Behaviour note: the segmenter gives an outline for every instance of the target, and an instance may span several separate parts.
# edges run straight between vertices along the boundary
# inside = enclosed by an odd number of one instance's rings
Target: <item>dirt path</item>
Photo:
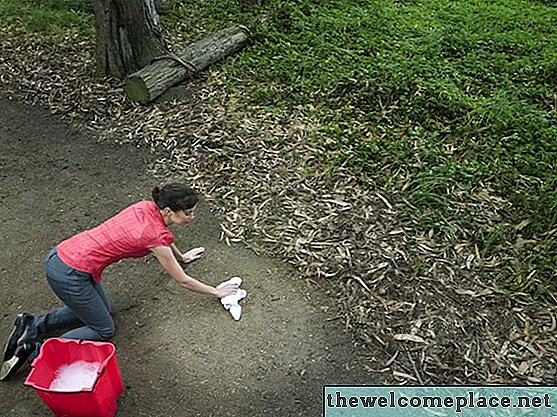
[[[242,320],[235,323],[217,301],[181,290],[153,259],[126,261],[111,267],[105,273],[105,286],[112,303],[117,330],[117,355],[127,389],[119,402],[118,416],[316,416],[321,414],[322,384],[372,382],[363,371],[362,359],[354,350],[336,315],[326,295],[312,294],[316,290],[299,280],[294,270],[274,260],[258,256],[241,245],[228,246],[219,240],[220,232],[218,218],[206,204],[202,204],[195,222],[182,231],[175,230],[178,247],[206,246],[206,256],[188,269],[193,276],[214,285],[231,276],[242,275],[247,292]],[[0,217],[2,221],[0,237],[0,341],[4,343],[16,313],[23,311],[40,313],[59,304],[45,282],[42,262],[49,249],[63,238],[96,224],[132,202],[149,197],[150,188],[158,182],[149,172],[150,156],[140,150],[99,143],[69,128],[43,110],[0,99]],[[46,408],[32,389],[22,386],[27,369],[0,386],[2,401],[1,416],[24,417],[47,415]]]

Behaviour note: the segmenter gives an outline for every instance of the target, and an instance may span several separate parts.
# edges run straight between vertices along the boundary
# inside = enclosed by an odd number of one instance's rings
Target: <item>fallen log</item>
[[[171,87],[191,77],[196,73],[211,65],[240,50],[248,43],[250,36],[249,30],[243,26],[235,26],[220,31],[188,46],[183,51],[176,54],[168,54],[156,58],[148,65],[127,77],[124,83],[124,91],[131,100],[146,104],[158,97]]]

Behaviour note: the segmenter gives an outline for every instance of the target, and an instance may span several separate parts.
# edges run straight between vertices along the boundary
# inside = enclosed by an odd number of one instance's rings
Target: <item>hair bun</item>
[[[170,183],[164,185],[162,188],[154,187],[152,193],[153,199],[157,205],[157,207],[161,210],[168,207],[175,212],[182,209],[190,209],[196,206],[199,199],[195,192],[190,188],[181,183]]]

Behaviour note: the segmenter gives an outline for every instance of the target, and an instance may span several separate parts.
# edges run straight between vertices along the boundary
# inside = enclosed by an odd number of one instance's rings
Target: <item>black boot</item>
[[[31,355],[36,351],[37,345],[35,342],[23,342],[22,344],[18,345],[14,354],[10,360],[4,361],[0,370],[0,380],[3,380],[13,375],[19,371],[28,360]]]
[[[34,318],[34,316],[28,313],[19,313],[14,323],[14,327],[8,339],[5,347],[3,361],[6,362],[14,356],[19,340],[24,333],[29,323],[31,323]]]

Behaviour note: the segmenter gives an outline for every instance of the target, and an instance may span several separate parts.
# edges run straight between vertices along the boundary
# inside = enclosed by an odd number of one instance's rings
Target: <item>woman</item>
[[[54,292],[63,302],[65,306],[40,316],[35,317],[28,313],[21,313],[17,317],[5,347],[0,381],[18,372],[29,358],[37,356],[40,346],[39,335],[77,325],[82,325],[63,334],[61,338],[103,341],[111,339],[115,331],[108,301],[101,285],[101,274],[106,267],[124,258],[138,258],[153,253],[163,267],[183,288],[218,298],[234,294],[239,288],[235,285],[228,285],[219,289],[205,284],[187,275],[178,261],[188,263],[201,257],[205,248],[196,248],[182,254],[174,243],[174,236],[167,226],[176,225],[186,225],[194,219],[194,213],[199,199],[193,190],[179,183],[172,183],[160,188],[156,187],[152,191],[153,200],[135,203],[95,228],[80,233],[62,242],[49,253],[45,262],[47,281]]]

